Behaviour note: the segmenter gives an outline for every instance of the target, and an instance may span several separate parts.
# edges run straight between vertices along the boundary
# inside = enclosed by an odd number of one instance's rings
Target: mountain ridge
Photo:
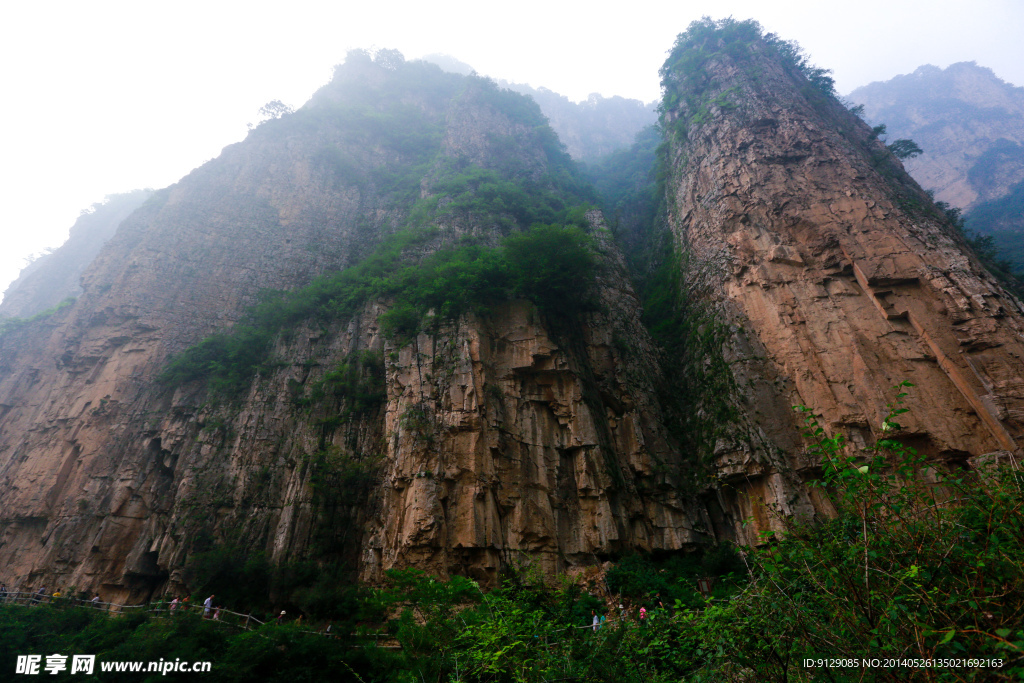
[[[805,520],[830,516],[829,503],[807,484],[818,468],[791,407],[798,403],[821,415],[822,428],[864,448],[883,436],[890,389],[909,377],[921,388],[902,435],[938,464],[970,468],[993,453],[1018,453],[1024,427],[1023,308],[972,257],[962,236],[866,124],[838,103],[826,72],[809,64],[796,47],[748,21],[692,24],[665,62],[660,144],[646,136],[628,152],[640,161],[622,164],[621,221],[617,243],[582,168],[571,159],[534,101],[479,77],[451,74],[393,51],[355,51],[305,107],[272,120],[131,213],[85,273],[80,299],[48,317],[0,334],[0,556],[9,583],[102,587],[109,599],[131,601],[190,588],[190,570],[217,551],[282,564],[314,561],[331,581],[379,581],[388,569],[411,567],[493,583],[507,567],[530,565],[549,576],[631,552],[680,552],[724,541],[755,545],[785,525],[779,513]]]

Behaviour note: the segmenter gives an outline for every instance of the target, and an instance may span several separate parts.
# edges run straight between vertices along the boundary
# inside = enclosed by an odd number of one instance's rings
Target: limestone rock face
[[[471,318],[435,338],[423,335],[400,351],[388,371],[388,405],[384,431],[388,439],[380,523],[371,526],[362,564],[365,579],[390,566],[413,565],[443,574],[467,568],[486,580],[507,562],[536,562],[548,574],[632,548],[678,550],[706,541],[713,532],[703,505],[680,489],[682,458],[671,448],[655,398],[656,356],[638,316],[638,303],[613,244],[602,244],[609,259],[599,288],[603,312],[588,315],[582,340],[559,337],[546,330],[536,309],[526,302],[510,303],[486,321]]]
[[[718,436],[707,464],[681,446],[661,358],[642,323],[639,298],[599,211],[586,213],[598,274],[584,288],[595,304],[563,320],[525,300],[506,300],[433,326],[411,338],[385,333],[393,294],[366,297],[358,306],[301,318],[272,338],[273,356],[235,396],[217,396],[201,380],[170,387],[157,381],[169,358],[212,334],[238,327],[263,288],[291,290],[363,260],[389,232],[423,229],[403,257],[413,262],[464,238],[491,245],[520,226],[513,212],[447,211],[450,205],[477,206],[488,191],[520,204],[524,186],[552,197],[569,164],[538,117],[488,84],[404,64],[393,54],[348,66],[301,111],[268,123],[129,215],[86,272],[76,304],[0,335],[0,578],[12,586],[99,589],[107,600],[132,601],[188,585],[191,560],[212,548],[284,562],[309,559],[350,568],[351,576],[374,582],[389,568],[417,566],[442,576],[460,572],[491,582],[506,563],[534,564],[549,574],[632,550],[679,550],[722,538],[755,543],[759,532],[779,526],[777,514],[829,514],[828,502],[803,485],[818,464],[807,456],[791,406],[801,402],[823,415],[827,429],[847,432],[854,447],[877,439],[894,383],[915,382],[904,438],[931,456],[961,462],[996,452],[1018,452],[1024,414],[1022,311],[968,255],[895,160],[838,104],[807,95],[808,84],[754,47],[755,70],[722,57],[709,64],[710,97],[697,113],[680,104],[668,117],[691,123],[670,145],[670,226],[710,274],[714,299],[733,327],[725,358],[737,384],[735,426]],[[437,196],[435,213],[422,209],[443,174],[471,170],[464,194]],[[710,481],[696,477],[709,464]]]
[[[765,44],[755,41],[746,60],[716,55],[706,67],[703,104],[682,99],[668,117],[686,131],[673,137],[671,150],[670,223],[678,239],[702,262],[719,268],[717,295],[737,331],[732,353],[745,391],[746,415],[786,456],[758,474],[735,485],[784,508],[788,499],[806,499],[799,487],[772,484],[772,478],[813,469],[783,438],[800,427],[794,418],[784,419],[787,407],[802,403],[821,415],[828,433],[844,432],[855,449],[878,439],[897,383],[910,379],[909,413],[900,417],[904,441],[932,457],[960,461],[996,451],[1019,452],[1024,430],[1024,320],[1020,302],[1008,295],[964,250],[963,245],[896,161],[870,135],[869,129],[834,100],[814,90],[800,72],[783,67]],[[807,499],[821,513],[828,505]]]
[[[365,63],[346,71],[299,113],[261,125],[247,138],[149,201],[122,224],[83,277],[84,293],[74,305],[0,337],[0,573],[10,586],[58,585],[101,590],[106,600],[141,600],[160,590],[183,588],[191,557],[218,545],[239,553],[263,552],[274,563],[308,558],[346,565],[370,581],[391,567],[418,566],[443,575],[459,571],[491,581],[502,561],[538,562],[548,573],[633,548],[678,549],[707,540],[713,532],[699,502],[682,494],[686,462],[667,434],[653,390],[658,374],[655,351],[639,319],[639,302],[598,211],[587,215],[600,252],[598,281],[587,285],[601,305],[578,327],[550,320],[527,301],[508,301],[483,318],[473,314],[404,343],[381,334],[380,318],[390,302],[371,300],[350,319],[307,320],[274,341],[274,360],[240,397],[217,399],[198,382],[171,389],[155,381],[170,357],[214,332],[230,329],[264,288],[291,289],[358,261],[405,220],[409,205],[395,197],[408,189],[388,173],[423,164],[421,148],[393,144],[374,127],[397,118],[428,133],[441,159],[412,180],[416,194],[426,194],[432,174],[449,164],[493,165],[498,151],[532,182],[544,182],[551,137],[503,112],[488,91],[451,76],[431,94],[403,91],[400,108],[386,105],[391,70]],[[384,400],[357,405],[344,397],[309,398],[336,367],[354,367],[359,381],[380,388]],[[444,220],[421,249],[425,254],[466,233],[496,242],[498,226]],[[345,108],[353,97],[370,107]]]

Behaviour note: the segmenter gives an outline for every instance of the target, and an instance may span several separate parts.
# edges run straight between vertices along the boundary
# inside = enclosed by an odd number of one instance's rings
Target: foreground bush
[[[826,673],[836,680],[937,680],[1024,680],[1024,524],[1021,474],[1013,462],[976,473],[932,470],[918,453],[890,437],[858,456],[850,456],[841,436],[829,438],[808,412],[824,472],[817,484],[839,512],[835,519],[817,524],[790,522],[779,543],[751,554],[750,587],[726,605],[686,617],[701,634],[701,646],[710,656],[700,670],[713,681],[739,669],[755,675],[756,680],[809,680],[825,674],[803,668],[804,658],[856,658],[858,666]],[[862,663],[867,660],[1001,660],[1001,666],[875,668]],[[900,393],[883,428],[888,433],[899,434]]]

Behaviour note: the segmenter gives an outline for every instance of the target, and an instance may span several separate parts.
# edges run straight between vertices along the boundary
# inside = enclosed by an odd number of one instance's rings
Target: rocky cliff
[[[686,464],[666,433],[652,386],[657,376],[654,349],[638,317],[638,303],[615,245],[605,235],[600,212],[574,214],[591,246],[594,275],[572,285],[591,303],[561,315],[507,289],[464,312],[443,317],[436,305],[409,318],[372,268],[383,259],[405,274],[462,246],[485,251],[539,219],[551,221],[586,198],[576,193],[571,163],[530,101],[477,79],[449,75],[385,51],[375,61],[357,52],[303,110],[265,124],[132,214],[84,275],[84,293],[72,307],[0,337],[0,565],[9,584],[100,587],[106,598],[129,601],[183,585],[190,559],[218,547],[279,562],[309,559],[346,566],[370,581],[387,568],[414,565],[443,574],[460,571],[492,581],[503,562],[539,563],[548,572],[636,547],[678,549],[711,537],[700,507],[681,493]],[[247,308],[261,299],[276,321],[340,282],[371,293],[346,306],[338,289],[238,353],[266,351],[258,364],[220,353],[253,326]],[[174,383],[160,380],[174,357],[195,361]],[[266,304],[266,289],[291,290]],[[543,295],[544,281],[524,286]],[[316,279],[340,271],[340,280]]]
[[[795,420],[778,419],[789,406],[803,404],[817,412],[829,434],[843,433],[854,450],[880,438],[895,384],[907,379],[913,383],[902,439],[930,457],[964,466],[986,453],[1018,453],[1024,427],[1024,318],[1020,302],[1006,293],[965,250],[961,238],[899,164],[871,134],[868,127],[839,104],[824,73],[807,66],[787,45],[747,24],[695,25],[679,41],[663,70],[667,111],[663,124],[670,134],[669,224],[680,246],[718,276],[711,294],[736,333],[726,352],[739,379],[736,400],[746,408],[736,430],[764,434],[777,449],[738,449],[723,441],[718,452],[719,461],[745,463],[729,480],[741,495],[749,491],[785,509],[788,501],[804,502],[825,513],[828,507],[802,490],[764,484],[787,471],[810,473],[815,466],[787,445]]]
[[[666,219],[677,253],[662,260],[674,324],[644,323],[633,276],[581,176],[532,101],[478,78],[453,75],[389,51],[353,54],[302,110],[262,124],[246,140],[155,196],[126,220],[83,276],[84,293],[73,306],[0,335],[0,564],[7,584],[98,587],[107,599],[134,600],[190,585],[192,572],[216,553],[281,565],[308,560],[333,576],[377,581],[385,570],[409,566],[490,581],[508,564],[534,565],[548,574],[634,550],[675,551],[718,540],[753,542],[783,514],[829,514],[828,501],[802,484],[817,465],[807,456],[791,406],[800,402],[822,414],[827,430],[847,432],[854,448],[877,438],[893,385],[908,378],[917,384],[904,437],[932,457],[968,466],[980,455],[1017,451],[1023,413],[1021,310],[969,256],[928,199],[860,122],[819,89],[822,75],[801,65],[784,42],[762,37],[754,24],[690,27],[665,67]]]

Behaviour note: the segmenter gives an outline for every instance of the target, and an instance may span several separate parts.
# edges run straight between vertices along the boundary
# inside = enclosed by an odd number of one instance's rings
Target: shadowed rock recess
[[[931,456],[969,466],[981,455],[1018,450],[1024,406],[1020,304],[1000,290],[866,126],[812,84],[786,51],[755,33],[738,37],[714,32],[699,46],[681,41],[666,66],[666,221],[686,271],[679,280],[712,318],[689,328],[696,338],[723,319],[729,324],[709,363],[683,364],[653,341],[631,275],[589,188],[532,101],[478,78],[455,75],[387,51],[353,54],[304,108],[255,128],[248,138],[152,198],[125,220],[82,277],[83,293],[74,304],[0,334],[0,575],[9,585],[55,585],[104,590],[105,600],[137,600],[184,587],[192,559],[217,547],[279,563],[309,559],[373,582],[388,568],[414,566],[443,577],[458,572],[492,583],[507,564],[534,564],[548,574],[634,550],[677,550],[725,539],[749,542],[776,523],[769,512],[828,515],[827,505],[801,484],[813,471],[790,406],[805,403],[857,445],[875,441],[895,384],[906,378],[917,384],[904,437]],[[729,371],[726,417],[702,448],[685,427],[710,418],[699,390],[675,391],[681,371],[718,363]]]

